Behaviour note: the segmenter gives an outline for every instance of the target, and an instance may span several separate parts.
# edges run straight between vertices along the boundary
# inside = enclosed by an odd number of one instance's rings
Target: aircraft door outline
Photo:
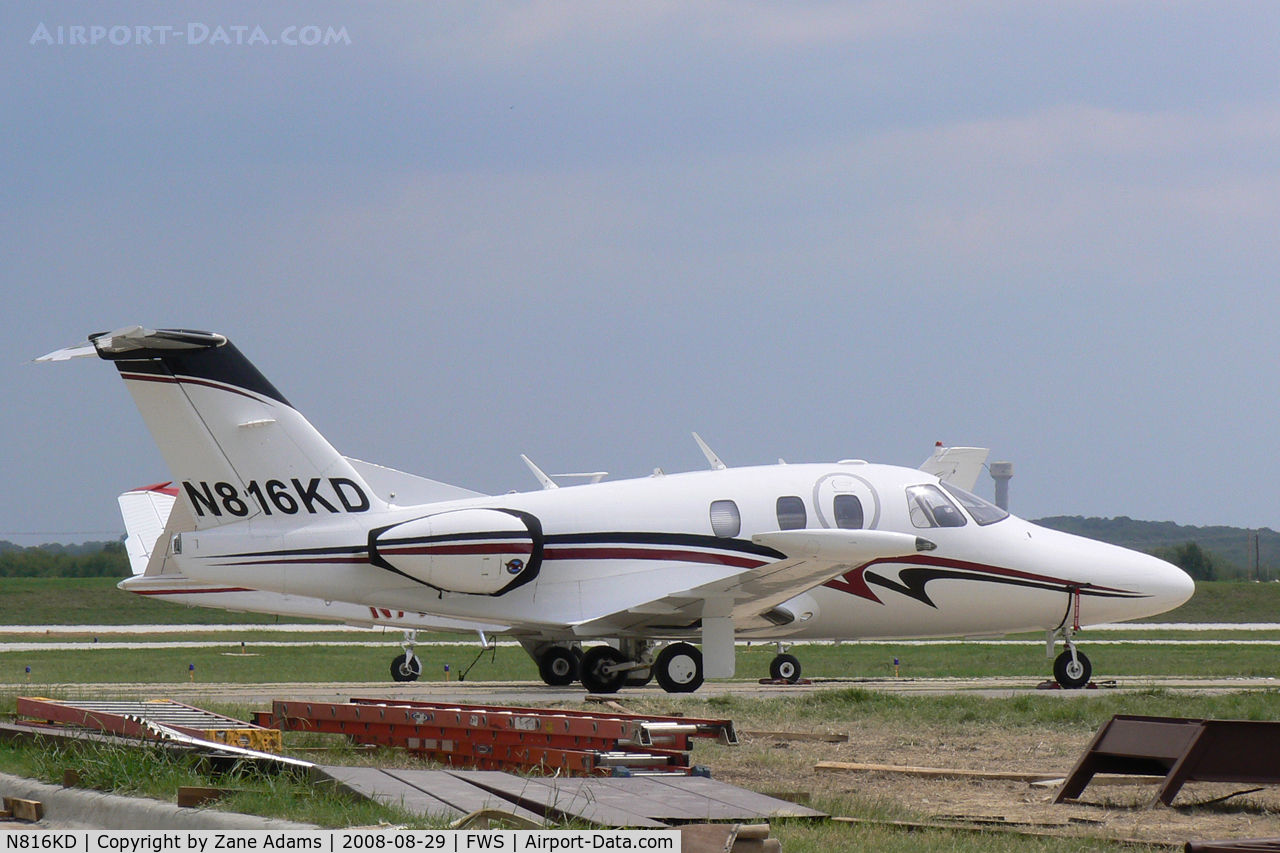
[[[813,502],[815,515],[822,528],[830,528],[838,526],[836,520],[835,500],[837,495],[853,495],[859,499],[863,507],[864,519],[863,529],[877,529],[881,515],[881,502],[877,491],[866,478],[845,471],[825,475],[816,482],[813,488]]]

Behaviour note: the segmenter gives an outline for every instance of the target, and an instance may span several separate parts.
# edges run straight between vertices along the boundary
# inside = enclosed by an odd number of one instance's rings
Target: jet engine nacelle
[[[762,614],[765,619],[779,627],[788,627],[800,628],[803,624],[820,615],[820,607],[818,601],[808,593],[802,593]]]
[[[537,518],[527,513],[500,509],[461,509],[427,516],[371,531],[369,538],[370,562],[440,590],[464,594],[498,595],[531,581],[536,577],[542,558],[542,532]]]

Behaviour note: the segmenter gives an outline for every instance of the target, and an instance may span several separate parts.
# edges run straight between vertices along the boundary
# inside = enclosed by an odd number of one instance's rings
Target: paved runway
[[[453,682],[398,684],[388,682],[280,683],[248,684],[215,683],[137,684],[77,684],[41,685],[33,690],[64,697],[167,698],[198,705],[202,702],[223,702],[268,707],[272,700],[345,702],[352,697],[363,697],[485,704],[533,704],[579,702],[586,696],[581,687],[550,687],[539,682]],[[1121,679],[1092,690],[1037,690],[1038,680],[1026,678],[936,679],[868,679],[822,680],[809,685],[762,685],[750,681],[709,682],[689,698],[696,700],[729,695],[747,698],[776,698],[805,696],[816,692],[855,688],[898,694],[925,695],[975,695],[995,698],[1034,694],[1063,699],[1087,699],[1117,692],[1130,692],[1159,687],[1178,692],[1216,694],[1275,688],[1280,685],[1276,678],[1185,678],[1135,677]],[[609,697],[625,705],[629,697],[681,699],[682,695],[666,694],[653,683],[643,688],[626,689]]]

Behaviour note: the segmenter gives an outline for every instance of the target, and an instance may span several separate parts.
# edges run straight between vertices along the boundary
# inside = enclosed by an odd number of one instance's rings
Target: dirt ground
[[[955,820],[961,815],[1037,831],[1139,839],[1180,845],[1189,839],[1280,838],[1280,786],[1206,805],[1201,804],[1258,786],[1191,783],[1184,786],[1171,807],[1145,808],[1155,792],[1154,784],[1108,786],[1095,782],[1086,789],[1079,805],[1053,805],[1056,788],[1038,788],[1022,782],[975,780],[935,780],[890,773],[816,772],[813,766],[820,761],[1067,774],[1091,739],[1092,733],[1066,734],[1048,729],[979,727],[941,737],[937,732],[908,731],[894,725],[862,721],[839,731],[850,736],[847,743],[784,741],[743,736],[738,747],[702,746],[695,754],[695,761],[712,766],[714,778],[762,792],[804,792],[817,801],[840,797],[878,806],[892,819]],[[799,723],[790,730],[805,731]]]

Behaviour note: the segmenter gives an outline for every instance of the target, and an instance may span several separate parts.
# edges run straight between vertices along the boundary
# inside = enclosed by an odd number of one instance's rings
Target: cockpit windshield
[[[978,524],[983,526],[998,522],[1008,517],[1010,513],[965,490],[944,482],[942,486],[965,508]]]
[[[936,485],[915,485],[907,487],[906,492],[910,517],[913,525],[918,528],[953,527],[963,527],[967,522],[965,516]]]

